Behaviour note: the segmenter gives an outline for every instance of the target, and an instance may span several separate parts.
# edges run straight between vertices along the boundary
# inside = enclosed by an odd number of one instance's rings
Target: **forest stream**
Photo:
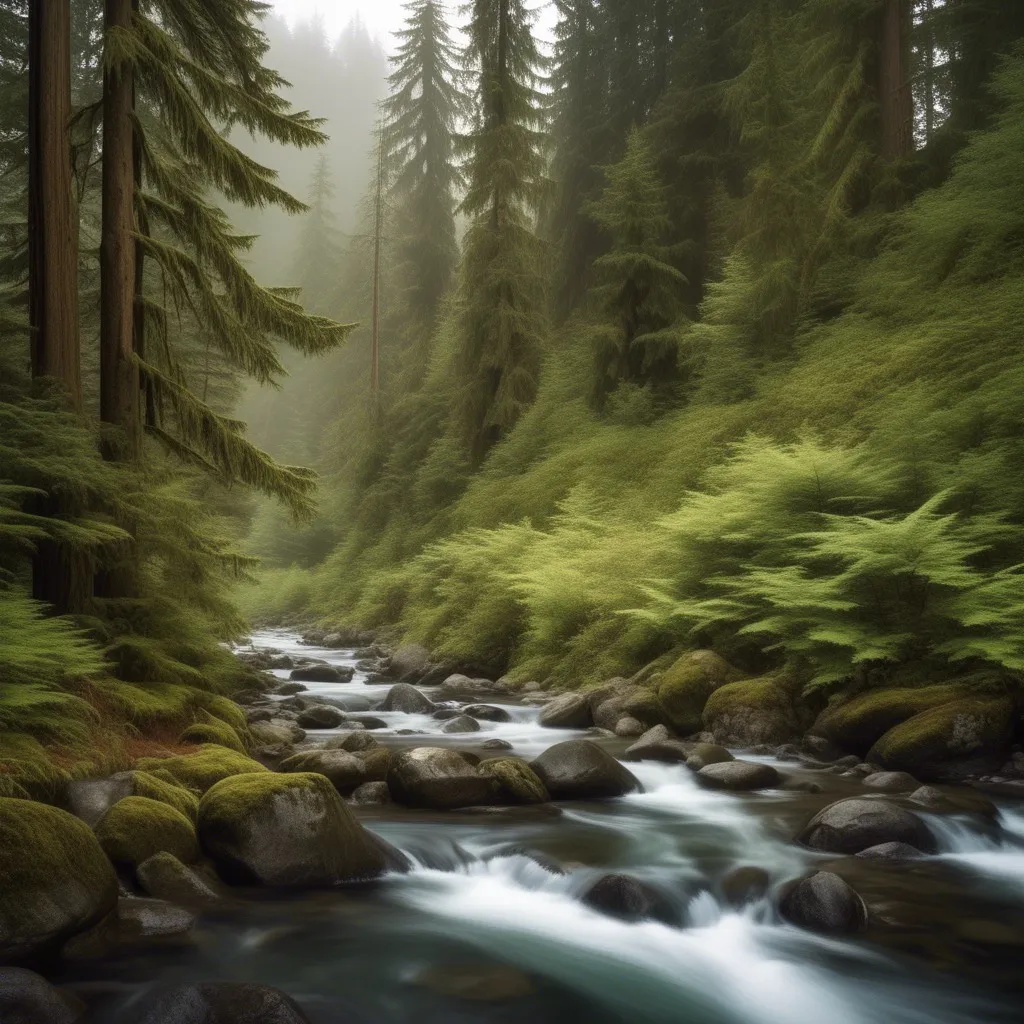
[[[1000,803],[994,824],[967,816],[924,815],[939,852],[909,864],[844,858],[841,871],[870,907],[870,925],[855,941],[817,935],[782,922],[774,906],[783,882],[838,859],[797,846],[792,838],[812,814],[837,797],[867,793],[859,780],[764,757],[791,779],[818,782],[820,793],[780,790],[743,795],[700,789],[684,764],[630,763],[645,791],[608,801],[440,813],[387,806],[357,809],[363,824],[409,856],[413,868],[367,884],[300,896],[246,892],[248,898],[203,914],[191,933],[156,946],[126,947],[113,958],[65,968],[56,980],[108,1007],[115,1021],[151,986],[211,980],[255,981],[279,987],[296,999],[317,1024],[564,1021],[737,1024],[973,1024],[1018,1020],[1024,940],[1024,807]],[[510,721],[482,723],[469,737],[442,733],[444,722],[426,715],[375,711],[388,725],[372,734],[389,747],[456,745],[471,752],[495,737],[513,744],[513,754],[528,758],[579,732],[540,727],[535,706],[498,702]],[[648,884],[664,898],[663,921],[624,922],[587,907],[577,898],[600,874],[625,873]],[[309,695],[348,709],[354,721],[391,688],[357,669],[350,683],[309,683]],[[355,669],[355,651],[307,647],[292,633],[274,631],[253,635],[252,646]],[[310,732],[308,741],[324,741],[342,728]],[[600,740],[618,755],[627,741]]]

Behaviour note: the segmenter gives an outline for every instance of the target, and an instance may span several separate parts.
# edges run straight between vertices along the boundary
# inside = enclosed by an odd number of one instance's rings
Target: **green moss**
[[[738,673],[726,661],[711,651],[701,650],[685,653],[661,673],[657,688],[657,692],[663,714],[670,724],[683,736],[701,731],[702,726],[702,714],[709,697],[718,687],[737,679]]]
[[[200,802],[200,815],[204,823],[204,828],[216,822],[233,829],[257,806],[263,804],[275,796],[303,789],[330,791],[332,800],[338,798],[333,786],[325,776],[315,773],[302,773],[280,774],[266,772],[262,774],[239,775],[222,780],[208,790]]]
[[[246,774],[270,773],[265,766],[238,752],[219,745],[206,744],[193,753],[162,758],[143,758],[136,761],[135,768],[143,771],[166,770],[178,781],[191,789],[204,793],[216,783],[229,777]]]
[[[503,802],[519,805],[539,804],[549,802],[551,798],[544,783],[528,764],[516,758],[496,758],[481,762],[479,771],[492,775],[497,781],[499,799]]]
[[[65,770],[54,765],[42,744],[33,736],[23,733],[0,731],[0,797],[54,799],[70,778],[70,774]]]
[[[782,743],[794,740],[802,727],[797,705],[797,683],[785,674],[729,683],[717,689],[709,696],[702,715],[704,727],[714,735],[716,742],[746,746],[768,743]]]
[[[860,754],[864,753],[889,730],[918,714],[970,695],[962,685],[950,683],[919,687],[907,687],[872,690],[843,703],[836,702],[825,709],[814,724],[812,732],[828,737],[844,749]]]
[[[199,801],[197,796],[179,783],[169,773],[161,772],[167,778],[162,778],[153,773],[142,771],[133,771],[131,774],[133,795],[146,798],[164,803],[183,814],[194,823],[197,817]]]
[[[927,775],[943,762],[976,754],[989,754],[999,757],[1008,747],[1012,737],[1013,703],[1009,697],[986,698],[977,697],[956,700],[918,713],[887,731],[873,746],[867,755],[871,762],[893,770],[905,770]]]
[[[0,961],[25,951],[23,946],[88,927],[114,907],[117,896],[117,883],[114,871],[92,831],[79,818],[53,807],[28,800],[0,798]]]
[[[243,739],[247,733],[248,724],[244,713],[238,704],[228,698],[214,694],[204,694],[201,699],[202,706],[209,715],[229,725]]]
[[[210,721],[195,723],[184,730],[180,737],[180,742],[200,745],[207,744],[216,744],[240,753],[245,753],[245,747],[235,730],[229,725],[218,720],[211,719]]]
[[[198,856],[198,843],[194,825],[184,814],[163,802],[140,796],[131,796],[120,800],[109,809],[95,828],[96,835],[105,853],[116,866],[133,869],[153,855],[163,852],[170,853],[185,863],[195,861]]]

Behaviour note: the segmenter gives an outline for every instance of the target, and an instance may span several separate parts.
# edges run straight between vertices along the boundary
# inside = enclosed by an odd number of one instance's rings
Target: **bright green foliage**
[[[522,0],[477,0],[472,4],[467,57],[478,77],[476,119],[467,138],[467,191],[460,210],[473,219],[467,235],[460,271],[457,337],[450,368],[457,430],[465,441],[474,464],[479,464],[492,446],[509,431],[534,398],[545,331],[543,272],[546,251],[533,230],[532,220],[544,190],[542,115],[537,87],[540,59],[531,29],[531,16]]]
[[[682,311],[686,279],[669,261],[672,254],[663,243],[671,226],[665,189],[659,182],[651,148],[638,132],[632,133],[624,161],[606,170],[607,183],[599,199],[590,206],[590,214],[611,240],[611,249],[595,261],[593,271],[597,283],[590,294],[598,319],[593,328],[595,352],[595,404],[602,409],[608,395],[622,383],[669,388],[677,381],[679,338],[676,323]]]

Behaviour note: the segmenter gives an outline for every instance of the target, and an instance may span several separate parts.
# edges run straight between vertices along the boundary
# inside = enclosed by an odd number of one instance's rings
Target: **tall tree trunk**
[[[135,177],[133,108],[134,104],[133,72],[127,66],[112,67],[108,65],[104,72],[102,197],[100,331],[101,421],[119,428],[121,436],[105,445],[104,454],[115,461],[136,459],[140,451],[139,376],[133,358],[135,325],[136,243],[133,237]],[[109,41],[111,34],[130,30],[133,0],[105,0],[105,30]]]
[[[383,127],[381,127],[378,143],[378,161],[375,203],[375,222],[373,268],[371,378],[371,396],[376,408],[380,389],[380,283],[384,174],[384,146]]]
[[[32,0],[29,12],[29,217],[31,350],[33,375],[53,377],[62,383],[72,410],[82,411],[82,400],[78,312],[77,262],[78,244],[69,129],[71,113],[70,56],[70,0]]]
[[[81,414],[83,406],[78,313],[78,224],[73,183],[69,127],[71,112],[70,57],[70,0],[33,0],[29,8],[29,100],[28,123],[29,176],[29,292],[32,376],[55,378],[62,386],[70,409]],[[33,597],[51,606],[59,614],[82,611],[90,595],[91,576],[86,557],[47,539],[38,543],[33,565]],[[68,502],[51,495],[41,498],[33,511],[48,518],[76,514]]]
[[[881,153],[887,161],[896,161],[910,154],[914,148],[913,122],[914,114],[910,67],[910,38],[911,18],[909,0],[883,0],[881,19],[879,95],[881,110]]]

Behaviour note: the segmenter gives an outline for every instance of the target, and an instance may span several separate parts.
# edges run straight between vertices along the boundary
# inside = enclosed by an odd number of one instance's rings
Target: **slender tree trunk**
[[[139,377],[133,359],[135,324],[136,256],[134,205],[135,178],[133,102],[134,98],[133,75],[129,67],[107,67],[104,73],[102,198],[100,331],[101,421],[120,429],[120,439],[105,445],[105,456],[116,461],[137,459],[140,450]],[[109,39],[112,32],[127,31],[131,24],[132,0],[105,0],[105,28]]]
[[[82,411],[77,275],[77,217],[74,194],[69,129],[71,110],[70,59],[70,0],[34,0],[30,3],[29,68],[29,216],[31,349],[33,375],[59,379],[74,410]]]
[[[375,206],[374,258],[373,273],[372,343],[371,358],[371,397],[376,403],[380,389],[380,274],[383,207],[384,151],[383,129],[378,146],[378,161]]]
[[[78,224],[73,181],[69,127],[71,112],[70,55],[70,0],[33,0],[29,9],[29,281],[32,376],[56,378],[63,387],[70,409],[81,414],[83,408],[78,313]],[[39,541],[33,564],[33,597],[50,605],[59,614],[82,611],[90,595],[90,572],[85,558],[50,540]],[[58,517],[76,512],[68,503],[51,495],[41,499],[34,510],[41,516]]]
[[[881,149],[883,157],[889,161],[896,161],[910,154],[914,148],[913,122],[914,114],[910,67],[910,32],[911,22],[909,0],[884,0],[881,17],[879,95],[881,110]]]

